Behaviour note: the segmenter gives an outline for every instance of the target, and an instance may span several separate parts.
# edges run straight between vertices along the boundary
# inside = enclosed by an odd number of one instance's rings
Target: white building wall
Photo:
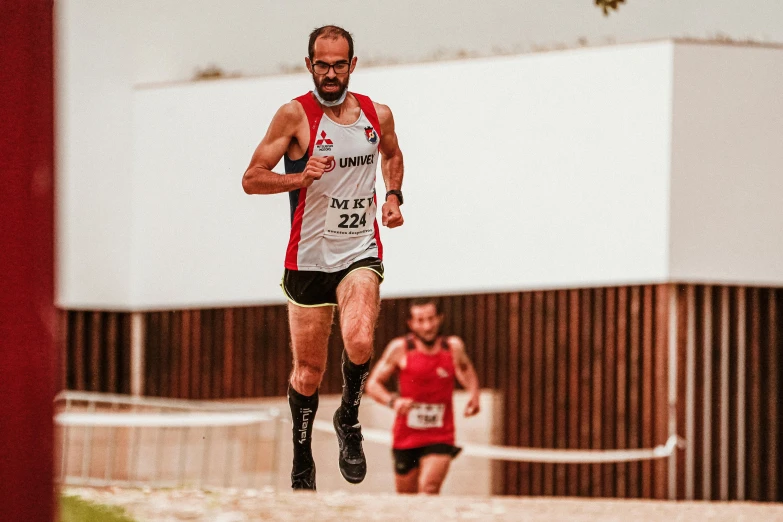
[[[410,91],[390,89],[400,71],[416,71],[417,100],[431,88],[422,79],[441,74],[458,74],[465,62],[367,70],[365,63],[409,62],[468,55],[484,55],[670,37],[716,37],[783,43],[783,4],[775,0],[758,1],[752,9],[739,8],[734,0],[629,2],[606,18],[589,1],[505,2],[476,3],[469,0],[419,2],[401,0],[392,11],[368,1],[338,0],[325,11],[308,1],[236,0],[226,4],[207,0],[174,1],[57,0],[58,304],[74,308],[127,308],[168,304],[208,304],[219,294],[221,303],[280,299],[265,293],[277,283],[276,271],[261,266],[229,283],[213,279],[216,273],[238,269],[235,262],[210,260],[196,270],[192,259],[171,258],[183,270],[155,269],[153,258],[167,251],[167,231],[148,231],[152,219],[138,206],[156,208],[155,198],[141,182],[150,165],[169,165],[173,159],[141,157],[132,152],[155,146],[136,129],[153,121],[137,104],[153,91],[134,93],[134,85],[186,80],[198,68],[211,64],[245,75],[269,74],[301,66],[307,32],[320,23],[341,23],[354,32],[361,66],[352,86],[392,105],[398,118],[409,170],[405,193],[433,194],[431,188],[416,181],[442,166],[433,153],[418,152],[419,142],[451,151],[450,134],[412,125],[422,114],[450,132],[458,124],[483,129],[495,124],[486,111],[467,122],[455,122],[450,109],[473,94],[472,86],[485,78],[454,77],[438,85],[441,92],[455,92],[458,100],[442,99],[407,114]],[[387,293],[508,289],[534,285],[633,282],[640,273],[649,281],[665,278],[766,283],[780,281],[774,228],[762,242],[756,222],[779,225],[776,202],[767,199],[751,208],[736,200],[728,209],[745,208],[746,223],[722,223],[734,246],[715,259],[719,236],[698,226],[700,219],[726,214],[720,195],[774,197],[777,192],[774,149],[753,186],[742,185],[722,171],[701,218],[682,211],[694,196],[692,166],[714,147],[723,147],[728,136],[705,143],[688,143],[694,138],[677,107],[702,107],[693,126],[711,129],[734,117],[750,128],[747,145],[733,151],[720,150],[728,162],[757,158],[762,144],[776,139],[776,111],[731,112],[734,88],[774,97],[766,102],[774,108],[777,67],[779,51],[739,48],[726,52],[739,56],[718,76],[737,75],[769,82],[765,87],[753,82],[726,85],[704,96],[698,92],[708,80],[694,76],[718,74],[718,63],[708,56],[690,73],[684,70],[691,47],[678,45],[677,78],[671,79],[671,58],[663,71],[675,100],[673,157],[641,165],[644,183],[627,177],[606,194],[622,191],[626,201],[642,200],[639,220],[621,226],[629,235],[616,236],[617,226],[594,228],[594,214],[568,215],[572,206],[557,200],[545,228],[533,226],[542,218],[523,213],[544,207],[538,200],[525,207],[514,225],[536,245],[518,243],[524,262],[511,276],[487,247],[470,257],[476,262],[441,284],[420,271],[413,255],[396,258],[398,252],[414,252],[429,240],[409,237],[411,230],[431,229],[431,218],[414,197],[404,206],[409,224],[384,236],[389,251]],[[649,124],[653,115],[661,125],[672,117],[645,100],[661,83],[638,92],[625,73],[644,65],[631,58],[631,68],[612,73],[580,67],[581,56],[613,55],[624,48],[596,50],[600,54],[548,53],[498,59],[525,62],[520,72],[498,76],[521,83],[496,89],[531,99],[522,108],[538,118],[515,130],[536,152],[553,150],[531,128],[558,127],[554,137],[567,138],[565,152],[558,151],[558,166],[594,170],[600,149],[609,168],[594,181],[611,185],[613,168],[622,168],[637,148],[617,145],[613,140],[634,141],[636,117]],[[307,78],[293,76],[265,80],[292,84],[249,111],[257,118],[232,145],[232,169],[242,170],[268,119],[266,103],[274,106],[307,87]],[[682,221],[655,255],[646,254],[665,234],[643,239],[629,232],[636,222],[643,230],[659,228],[661,210],[651,220],[642,210],[657,202],[668,181],[653,182],[652,172],[668,172],[670,162],[677,180],[672,181],[672,219]],[[525,172],[541,172],[530,193],[560,191],[566,197],[582,198],[588,178],[566,179],[561,168],[552,176],[545,159],[525,156]],[[582,257],[581,267],[562,267],[565,257],[552,255],[555,238],[544,231],[570,230],[571,222],[579,234],[571,249]],[[477,170],[496,169],[508,155],[501,143],[474,131],[470,139],[485,151]],[[241,198],[218,178],[208,178],[213,198],[256,216],[251,198]],[[584,251],[587,244],[612,247],[619,236],[628,250],[645,259],[634,269],[628,269],[629,252],[610,259]],[[228,249],[245,231],[214,233],[220,219],[200,224],[215,248]],[[610,103],[606,98],[595,107],[577,105],[598,88],[622,94]],[[465,231],[488,242],[501,240],[475,220]],[[449,249],[466,239],[441,231],[434,238]],[[285,197],[267,199],[276,217],[286,205]],[[446,185],[453,191],[477,191],[467,180]],[[259,245],[281,240],[270,231],[259,234]],[[593,110],[601,115],[600,126],[578,115]],[[754,128],[753,115],[768,119],[770,129]],[[498,204],[509,205],[510,192],[495,191]],[[201,254],[190,241],[176,255]],[[573,73],[548,65],[572,60]],[[480,68],[493,62],[477,61],[470,70],[492,75]],[[445,206],[441,214],[451,220],[458,209]],[[706,102],[713,98],[725,106],[718,113]],[[507,113],[507,105],[491,98],[493,108]],[[540,75],[540,82],[528,85],[526,74]],[[601,213],[616,208],[599,198]],[[585,91],[572,97],[579,76]],[[626,108],[630,97],[646,107]],[[183,239],[199,233],[179,227]],[[757,68],[742,65],[746,52]],[[203,291],[185,285],[195,277]],[[215,216],[231,222],[236,214]],[[164,176],[155,183],[175,183]]]
[[[506,58],[363,70],[352,77],[352,87],[392,106],[406,165],[404,227],[394,230],[382,229],[388,277],[382,288],[385,296],[457,293],[666,280],[667,270],[667,209],[670,130],[671,44],[663,43]],[[290,226],[287,195],[249,197],[241,191],[240,180],[254,148],[279,104],[309,89],[311,80],[305,74],[267,79],[236,80],[139,90],[136,94],[133,211],[133,308],[152,308],[284,301],[278,285]],[[379,175],[378,193],[386,192]]]
[[[671,215],[671,279],[679,281],[780,286],[783,282],[783,95],[783,50],[734,48],[705,45],[675,46]]]
[[[129,3],[59,2],[55,5],[58,24],[56,32],[56,88],[57,220],[57,300],[59,304],[74,308],[124,308],[131,300],[131,265],[133,130],[133,69],[132,26],[125,21],[131,15]]]

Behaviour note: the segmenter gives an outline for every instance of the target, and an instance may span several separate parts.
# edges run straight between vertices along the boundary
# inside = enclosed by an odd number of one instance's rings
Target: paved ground
[[[760,522],[783,521],[783,504],[737,503],[702,503],[564,499],[554,498],[480,497],[440,497],[322,493],[316,494],[245,490],[200,491],[196,490],[148,490],[108,488],[67,488],[66,493],[78,495],[97,502],[122,506],[140,522],[174,522],[185,521],[208,522],[295,521],[329,522],[336,521],[396,521],[435,522],[457,520],[538,522],[593,522],[600,521],[623,522],[719,522],[727,521]]]

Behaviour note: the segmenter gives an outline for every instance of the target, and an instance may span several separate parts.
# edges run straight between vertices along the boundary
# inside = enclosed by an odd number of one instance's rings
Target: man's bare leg
[[[315,467],[311,446],[313,421],[318,407],[318,389],[325,371],[329,336],[333,319],[333,306],[315,307],[301,307],[289,302],[288,311],[293,357],[293,369],[289,383],[288,397],[293,421],[293,433],[294,453],[292,475],[292,489],[315,489]]]
[[[405,474],[395,474],[395,484],[397,493],[402,494],[414,494],[418,493],[418,489],[420,469],[418,467]]]
[[[343,394],[340,408],[336,411],[333,419],[340,447],[339,467],[342,475],[349,483],[360,483],[366,475],[366,462],[361,443],[362,439],[358,417],[358,410],[365,383],[370,371],[370,362],[373,350],[374,333],[379,311],[379,276],[370,269],[358,269],[348,274],[341,282],[337,289],[337,294],[341,328],[345,350],[342,356]]]
[[[452,458],[450,455],[436,454],[424,455],[420,460],[420,468],[418,491],[425,494],[438,494],[448,472]]]

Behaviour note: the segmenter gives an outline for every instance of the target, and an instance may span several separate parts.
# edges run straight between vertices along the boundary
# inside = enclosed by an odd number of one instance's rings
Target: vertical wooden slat
[[[658,308],[659,312],[659,318],[665,324],[658,324],[658,331],[667,336],[658,340],[665,345],[659,345],[657,353],[662,354],[666,352],[666,362],[659,360],[656,368],[659,374],[659,388],[662,389],[664,380],[669,382],[665,400],[658,404],[659,414],[668,421],[661,422],[658,430],[659,438],[659,444],[670,437],[678,434],[678,377],[681,366],[679,360],[680,355],[679,344],[680,323],[678,319],[680,304],[678,285],[665,285],[665,293],[659,292]],[[676,452],[668,460],[660,459],[655,463],[658,468],[660,483],[659,498],[677,499],[677,461],[680,453]],[[665,352],[663,346],[668,347]],[[663,433],[666,437],[660,437]]]
[[[555,295],[553,291],[546,291],[544,295],[544,305],[543,310],[544,330],[543,334],[544,358],[543,412],[543,447],[555,448],[555,390],[557,370],[555,352]],[[555,477],[553,464],[544,464],[543,469],[543,478],[544,482],[543,493],[547,495],[553,495],[555,490],[554,481]]]
[[[556,351],[556,390],[557,394],[556,405],[556,447],[565,450],[568,446],[568,381],[569,359],[568,330],[569,325],[568,314],[568,292],[560,289],[556,294],[556,320],[557,328]],[[567,465],[560,464],[555,467],[555,495],[564,497],[567,493]]]
[[[509,297],[509,307],[508,312],[509,324],[509,359],[508,372],[506,380],[507,385],[505,397],[506,409],[508,413],[505,431],[508,435],[506,443],[510,446],[518,446],[520,442],[520,417],[519,412],[521,408],[520,399],[520,378],[521,374],[520,361],[520,293],[512,293]],[[518,463],[506,463],[505,483],[504,493],[515,495],[521,494],[518,490],[519,467]]]
[[[118,384],[118,372],[119,368],[118,361],[118,356],[120,352],[118,329],[117,327],[118,319],[118,313],[111,313],[107,313],[106,332],[106,336],[105,340],[107,348],[106,352],[107,362],[107,378],[106,387],[104,391],[112,393],[119,393]]]
[[[628,364],[629,370],[628,380],[629,384],[628,405],[629,417],[628,424],[628,440],[630,448],[639,448],[641,443],[642,401],[640,396],[641,386],[642,333],[641,324],[642,309],[641,288],[635,285],[631,288],[630,309],[630,335]],[[628,496],[634,498],[639,497],[641,493],[641,463],[637,462],[628,463]]]
[[[265,329],[264,322],[267,311],[271,307],[258,307],[254,309],[253,328],[253,361],[254,361],[252,374],[253,396],[264,397],[263,382],[264,373],[263,360],[263,355],[265,350],[271,349],[266,340],[264,330]]]
[[[778,355],[779,347],[778,329],[779,325],[778,318],[778,292],[771,288],[768,292],[768,329],[767,366],[768,376],[768,409],[767,414],[768,424],[767,428],[768,466],[766,479],[767,485],[766,500],[773,501],[780,501],[779,490],[778,460],[779,456],[778,446],[781,442],[780,437],[778,416],[779,412],[778,402],[780,395],[778,375],[779,367]]]
[[[181,353],[181,370],[179,396],[181,398],[186,398],[190,397],[191,367],[193,345],[192,342],[192,318],[193,312],[189,310],[185,310],[182,314],[181,331],[182,346]]]
[[[475,319],[476,323],[475,340],[475,351],[474,364],[479,375],[483,376],[487,376],[487,369],[486,365],[487,357],[487,348],[486,344],[487,340],[486,329],[486,296],[479,295],[475,297]]]
[[[569,387],[568,396],[568,448],[573,449],[580,448],[580,436],[581,432],[580,417],[580,410],[583,406],[580,401],[580,380],[581,376],[580,367],[581,344],[580,313],[580,294],[578,290],[568,290],[568,337],[569,341],[568,350],[568,372]],[[579,465],[571,464],[568,468],[568,495],[575,496],[579,494]]]
[[[94,311],[90,313],[89,360],[89,391],[101,391],[101,386],[100,372],[101,358],[101,313]]]
[[[224,323],[225,309],[221,310],[214,310],[210,327],[212,332],[211,355],[212,366],[211,375],[211,379],[210,398],[216,399],[224,397],[223,393],[224,389],[225,347],[225,330]]]
[[[602,407],[603,414],[602,449],[614,449],[616,437],[615,428],[617,416],[616,406],[616,370],[618,361],[616,351],[616,329],[617,325],[616,308],[616,288],[610,288],[605,289],[604,324],[605,329],[603,363],[604,367]],[[602,468],[603,482],[602,495],[606,497],[615,496],[616,486],[615,478],[616,466],[612,464],[604,464]]]
[[[234,358],[232,379],[231,396],[237,398],[243,397],[245,356],[244,327],[244,315],[246,308],[242,307],[234,309],[233,326],[232,330],[233,334]]]
[[[201,371],[199,385],[199,398],[204,399],[209,399],[213,398],[212,392],[213,380],[213,368],[215,364],[212,352],[214,339],[214,315],[215,311],[212,309],[203,310],[200,315],[201,331],[201,343],[200,347]]]
[[[534,394],[532,383],[532,366],[533,356],[532,339],[533,335],[532,320],[533,307],[531,293],[527,292],[522,295],[521,303],[521,334],[522,338],[520,355],[522,367],[520,402],[521,400],[520,417],[520,445],[524,447],[530,447],[532,439],[531,435],[532,421],[532,398]],[[528,495],[532,494],[531,480],[532,468],[531,464],[525,462],[520,464],[519,479],[519,491],[521,495]]]
[[[536,290],[533,295],[532,379],[532,400],[531,419],[532,443],[534,447],[539,448],[543,447],[544,415],[544,342],[543,338],[544,332],[544,293]],[[543,464],[533,463],[531,467],[531,495],[543,495]]]
[[[703,309],[703,343],[702,347],[703,353],[703,380],[704,392],[702,400],[703,408],[703,435],[702,472],[702,500],[712,500],[712,394],[712,368],[713,364],[712,359],[712,290],[711,286],[704,286]]]
[[[493,388],[497,388],[498,384],[498,365],[500,357],[498,356],[497,315],[498,298],[497,294],[491,294],[486,296],[485,301],[486,301],[485,346],[484,356],[485,360],[484,364],[487,386]]]
[[[687,285],[685,298],[687,308],[686,315],[687,329],[685,350],[686,354],[686,383],[685,408],[686,412],[685,431],[686,446],[685,451],[685,500],[694,500],[696,491],[695,474],[696,448],[695,449],[696,437],[696,360],[696,292],[694,285]]]
[[[510,352],[509,347],[509,316],[508,316],[510,296],[507,292],[497,296],[496,328],[497,336],[495,346],[495,350],[497,357],[494,365],[496,374],[497,384],[497,389],[502,390],[506,390],[508,385],[507,372],[509,365]],[[514,379],[518,378],[515,375]]]
[[[69,348],[71,344],[71,329],[70,320],[73,312],[58,309],[57,313],[58,323],[58,367],[59,371],[57,387],[58,390],[69,388],[69,368],[72,363],[72,359],[69,353]]]
[[[138,346],[136,353],[141,358],[135,359],[137,362],[136,367],[143,369],[140,380],[137,379],[138,386],[143,388],[143,391],[137,394],[142,395],[159,396],[160,392],[159,385],[161,377],[161,372],[159,360],[160,356],[159,343],[160,345],[160,314],[157,312],[151,312],[143,315],[145,318],[145,324],[144,335],[141,337],[142,341],[138,341]]]
[[[737,451],[736,458],[736,500],[745,500],[745,472],[746,450],[746,408],[746,348],[746,291],[745,287],[738,287],[737,294],[736,341],[737,345],[737,397],[736,401],[737,405],[735,420],[737,439],[736,447]]]
[[[122,375],[120,392],[126,394],[131,394],[131,360],[132,324],[131,315],[125,314],[122,319],[121,324],[122,340],[121,375]]]
[[[720,457],[719,464],[719,500],[729,500],[729,443],[729,429],[730,415],[729,408],[730,390],[729,386],[730,370],[729,301],[729,288],[725,286],[721,288],[720,305],[720,387],[720,421],[719,452]]]
[[[234,371],[234,364],[235,366],[234,355],[235,350],[234,343],[234,310],[229,308],[224,311],[223,334],[223,342],[224,346],[223,353],[224,360],[222,385],[223,383],[222,397],[227,398],[232,397],[233,393]]]
[[[687,392],[687,353],[686,349],[688,333],[687,310],[688,312],[687,291],[688,285],[671,285],[671,291],[676,293],[676,308],[673,313],[676,324],[676,334],[675,345],[670,347],[670,356],[676,357],[677,371],[669,374],[669,378],[674,380],[675,391],[676,395],[674,403],[670,405],[670,413],[676,417],[676,425],[674,435],[683,437],[686,424],[686,409],[685,404]],[[676,450],[674,457],[677,468],[669,470],[670,487],[674,489],[674,499],[685,499],[685,482],[684,478],[686,457],[684,451]]]
[[[592,352],[591,348],[592,342],[592,290],[586,289],[581,291],[580,308],[581,315],[580,370],[580,448],[587,449],[591,448],[592,392]],[[588,497],[591,493],[591,465],[579,465],[579,495]]]
[[[170,326],[171,312],[162,311],[157,313],[159,320],[159,338],[157,359],[158,363],[158,396],[171,397],[171,392],[170,388],[171,382],[170,376],[171,366],[171,334]]]
[[[617,319],[616,370],[616,388],[617,392],[616,399],[617,422],[616,431],[616,448],[624,449],[628,447],[628,439],[627,434],[628,426],[627,391],[628,353],[627,349],[628,343],[628,287],[620,287],[617,292]],[[616,496],[620,498],[627,496],[627,482],[628,464],[621,463],[616,466]]]
[[[188,396],[190,398],[197,399],[202,397],[201,391],[202,387],[202,362],[203,358],[202,333],[202,318],[204,314],[204,310],[195,310],[191,318],[191,344],[192,348],[191,355],[191,367],[190,388]]]
[[[130,338],[130,366],[131,394],[135,396],[140,396],[145,394],[146,388],[146,383],[144,382],[145,354],[145,341],[146,337],[145,316],[142,312],[133,312],[131,315]]]
[[[604,317],[604,288],[597,288],[593,290],[594,304],[592,315],[592,331],[591,362],[592,368],[591,403],[591,447],[599,451],[602,447],[602,441],[603,379]],[[603,496],[603,489],[602,464],[593,464],[591,469],[592,496],[599,497]]]
[[[181,355],[182,349],[182,329],[181,327],[183,311],[176,311],[171,314],[170,333],[170,370],[169,379],[171,380],[170,389],[171,397],[178,398],[180,395],[181,384],[180,383],[182,375],[181,364],[182,359]]]
[[[244,328],[243,339],[244,346],[243,375],[243,397],[254,397],[254,381],[255,367],[254,352],[259,341],[255,335],[255,320],[257,307],[255,308],[246,308],[244,311],[243,330]]]
[[[654,422],[654,337],[654,319],[653,288],[646,285],[643,289],[642,338],[642,357],[641,382],[642,416],[641,439],[642,447],[649,447],[653,446]],[[654,480],[652,465],[651,461],[643,461],[641,467],[641,486],[643,498],[652,498],[653,494]]]

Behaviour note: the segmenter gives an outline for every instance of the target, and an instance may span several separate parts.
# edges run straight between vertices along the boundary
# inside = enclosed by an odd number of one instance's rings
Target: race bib
[[[438,428],[443,427],[445,410],[445,404],[435,404],[415,403],[408,412],[407,419],[407,426],[414,429],[421,429]]]
[[[376,207],[373,196],[362,198],[346,198],[327,196],[329,201],[327,209],[325,224],[325,236],[354,237],[374,234],[374,221],[376,213]]]

